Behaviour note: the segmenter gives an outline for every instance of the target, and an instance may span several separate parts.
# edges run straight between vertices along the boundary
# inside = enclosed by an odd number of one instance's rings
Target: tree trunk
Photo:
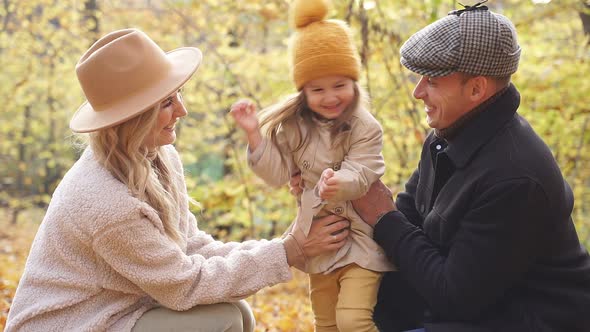
[[[7,29],[8,23],[12,14],[9,10],[10,6],[9,5],[9,0],[3,0],[3,2],[4,10],[6,14],[2,19],[2,31],[6,31]]]
[[[85,7],[83,21],[83,25],[89,27],[88,31],[91,32],[94,37],[91,43],[91,46],[97,38],[98,40],[98,35],[100,31],[100,23],[97,15],[98,7],[97,0],[85,0]]]
[[[18,147],[18,168],[16,188],[17,196],[24,200],[25,192],[25,183],[26,171],[27,169],[26,164],[28,160],[26,155],[27,149],[27,145],[25,142],[30,134],[31,113],[31,106],[27,105],[24,110],[23,127],[21,134],[20,141]],[[17,206],[13,206],[13,214],[11,224],[16,224],[21,207],[17,203]]]
[[[579,11],[579,15],[582,21],[584,31],[586,36],[590,37],[590,1],[587,1],[582,4],[583,6],[583,10]],[[589,38],[587,42],[589,45],[590,43],[590,38]]]
[[[50,85],[48,88],[47,103],[49,111],[48,118],[49,127],[47,133],[47,144],[51,157],[56,156],[57,131],[56,114],[57,113],[53,89],[55,70],[54,60],[50,58],[49,79]],[[45,180],[43,184],[43,194],[52,195],[51,191],[53,188],[53,184],[59,176],[58,163],[53,162],[53,167],[50,167],[49,159],[45,159]]]

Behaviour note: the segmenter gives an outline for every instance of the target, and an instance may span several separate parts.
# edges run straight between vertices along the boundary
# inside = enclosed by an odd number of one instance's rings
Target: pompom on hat
[[[349,26],[342,20],[325,20],[330,4],[327,0],[295,0],[291,9],[291,20],[296,30],[291,41],[291,67],[293,79],[297,90],[301,90],[306,83],[312,80],[331,75],[339,75],[348,77],[356,81],[359,79],[361,65],[359,56]]]
[[[194,74],[202,60],[202,54],[199,49],[192,47],[179,48],[166,53],[142,31],[135,29],[125,29],[109,33],[95,42],[79,61],[76,66],[77,77],[87,99],[79,108],[70,121],[70,129],[75,132],[90,132],[110,127],[124,122],[150,109],[176,91]]]

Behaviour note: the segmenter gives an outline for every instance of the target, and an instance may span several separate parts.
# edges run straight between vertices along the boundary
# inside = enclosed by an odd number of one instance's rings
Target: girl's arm
[[[249,148],[247,157],[249,166],[257,176],[264,180],[266,184],[276,188],[284,185],[290,180],[291,176],[295,174],[299,171],[293,160],[293,156],[283,130],[279,130],[277,134],[277,143],[275,144],[265,137],[255,149]]]
[[[231,107],[230,113],[239,127],[246,133],[248,141],[247,157],[249,165],[254,172],[268,184],[273,187],[278,187],[284,185],[296,171],[292,159],[286,140],[282,139],[281,134],[276,135],[279,141],[277,145],[263,138],[260,129],[259,121],[256,112],[256,107],[253,102],[246,99],[234,103]]]

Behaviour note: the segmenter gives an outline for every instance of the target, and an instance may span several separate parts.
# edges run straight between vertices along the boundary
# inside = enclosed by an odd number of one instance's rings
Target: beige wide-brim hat
[[[81,86],[87,99],[78,109],[70,121],[71,131],[82,133],[104,129],[124,122],[155,106],[180,88],[196,71],[202,60],[202,53],[198,48],[190,47],[179,48],[166,53],[142,31],[135,29],[125,29],[112,32],[98,40],[81,58],[76,66],[76,72]]]

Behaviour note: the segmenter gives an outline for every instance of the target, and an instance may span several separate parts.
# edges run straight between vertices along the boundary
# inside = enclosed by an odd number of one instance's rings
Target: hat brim
[[[185,84],[192,76],[196,71],[202,61],[202,53],[198,48],[192,47],[182,47],[166,53],[166,55],[170,61],[172,66],[167,76],[159,80],[157,84],[150,86],[127,98],[107,106],[103,108],[99,111],[95,111],[88,101],[84,102],[78,109],[72,118],[69,125],[71,130],[78,133],[85,133],[107,128],[124,122],[148,110],[153,106],[162,101]]]
[[[400,60],[401,64],[411,71],[415,73],[423,76],[432,77],[438,77],[445,76],[449,75],[455,71],[455,70],[447,68],[429,68],[416,65],[412,63],[403,57]]]

